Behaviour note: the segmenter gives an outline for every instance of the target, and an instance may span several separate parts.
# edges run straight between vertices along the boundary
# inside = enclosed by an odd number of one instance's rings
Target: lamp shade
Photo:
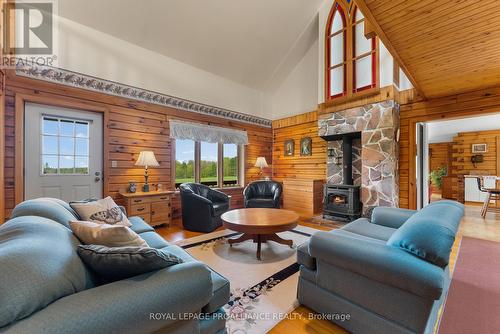
[[[265,157],[258,157],[255,164],[255,167],[264,168],[264,167],[268,167],[267,161],[266,161]]]
[[[153,167],[157,167],[160,165],[159,164],[155,157],[154,152],[150,151],[141,151],[138,159],[136,163],[135,164],[136,166]]]

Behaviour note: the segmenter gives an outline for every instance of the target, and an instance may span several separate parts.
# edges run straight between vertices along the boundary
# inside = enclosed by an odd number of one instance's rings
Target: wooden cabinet
[[[170,225],[171,221],[171,199],[172,191],[152,191],[154,192],[119,193],[124,199],[124,205],[129,216],[138,216],[152,226],[166,225]]]
[[[285,179],[283,182],[283,209],[292,210],[298,213],[301,217],[310,218],[321,213],[322,212],[323,188],[325,180],[321,179],[314,180],[300,179]]]

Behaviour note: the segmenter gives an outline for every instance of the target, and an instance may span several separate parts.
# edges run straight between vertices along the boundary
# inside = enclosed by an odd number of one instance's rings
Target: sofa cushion
[[[452,246],[462,217],[464,212],[462,206],[457,203],[448,203],[444,200],[442,203],[429,205],[413,215],[395,232],[387,242],[388,245],[400,248],[429,262],[442,267],[447,267]]]
[[[45,218],[33,216],[23,216],[12,219],[0,227],[0,300],[3,301],[0,310],[0,328],[25,317],[26,317],[50,304],[58,299],[78,292],[94,286],[94,281],[75,251],[79,242],[73,235],[71,231],[57,222]]]
[[[85,244],[89,244],[100,245],[110,247],[139,246],[147,247],[148,246],[144,240],[136,233],[128,227],[121,225],[98,224],[98,223],[83,221],[71,221],[70,224],[74,234]]]
[[[132,216],[134,217],[128,217],[129,221],[132,225],[130,227],[133,231],[137,233],[150,232],[154,232],[154,228],[145,222],[142,218],[137,216]]]
[[[97,223],[114,224],[118,225],[131,226],[131,224],[126,216],[120,208],[109,195],[108,197],[96,201],[78,202],[71,202],[70,205],[78,214],[81,218],[81,220],[92,221]]]
[[[380,240],[387,241],[392,235],[396,230],[396,229],[372,223],[366,218],[360,218],[344,226],[341,230],[347,231]]]
[[[78,253],[82,260],[86,264],[106,282],[110,282],[125,279],[145,273],[162,269],[183,262],[180,258],[167,252],[148,247],[109,247],[97,245],[78,245]]]
[[[11,218],[14,218],[24,216],[37,216],[46,218],[57,222],[69,228],[69,221],[78,219],[78,216],[74,210],[66,203],[60,200],[51,198],[40,198],[36,199],[28,200],[17,205],[12,212]]]
[[[209,303],[202,310],[202,312],[209,313],[213,313],[218,309],[223,306],[229,301],[230,293],[230,284],[228,280],[213,270],[214,269],[209,268],[211,272],[213,295]],[[183,249],[175,245],[171,245],[162,249],[180,258],[185,262],[199,262]]]
[[[139,234],[140,237],[145,240],[149,247],[156,248],[161,248],[165,247],[169,245],[162,237],[155,232],[149,231],[145,232]]]

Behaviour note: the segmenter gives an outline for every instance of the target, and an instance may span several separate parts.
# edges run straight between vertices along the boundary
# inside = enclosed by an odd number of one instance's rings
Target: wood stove
[[[327,141],[336,140],[342,140],[342,150],[343,160],[342,164],[343,184],[325,184],[324,189],[324,195],[323,218],[331,218],[335,220],[350,221],[361,217],[362,207],[360,199],[360,186],[353,185],[352,164],[352,143],[354,138],[361,138],[361,132],[327,136],[321,137]]]

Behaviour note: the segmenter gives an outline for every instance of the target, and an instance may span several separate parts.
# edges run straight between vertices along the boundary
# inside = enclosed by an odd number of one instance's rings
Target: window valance
[[[170,120],[170,137],[177,139],[188,139],[196,141],[200,141],[214,143],[234,144],[243,145],[248,144],[248,136],[246,131],[224,128],[200,124],[183,122],[182,121]]]

